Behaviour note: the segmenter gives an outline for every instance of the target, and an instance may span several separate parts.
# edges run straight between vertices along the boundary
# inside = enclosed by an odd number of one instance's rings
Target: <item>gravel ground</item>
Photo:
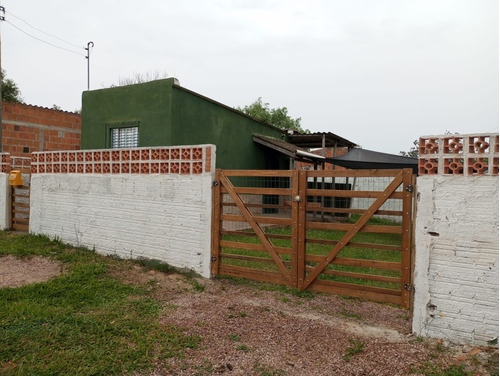
[[[452,365],[463,364],[470,375],[498,375],[498,348],[481,348],[452,344],[445,341],[423,340],[412,335],[408,311],[393,306],[329,295],[317,294],[312,297],[298,297],[284,292],[268,291],[258,287],[225,279],[206,280],[188,278],[179,274],[167,274],[142,268],[131,263],[129,268],[111,271],[125,283],[138,284],[150,283],[154,297],[164,306],[163,324],[179,326],[188,334],[198,335],[203,340],[197,349],[186,349],[184,359],[169,359],[166,363],[154,365],[154,371],[134,376],[183,375],[306,375],[439,375],[439,373],[419,372],[415,370],[441,369]],[[21,260],[8,256],[0,258],[0,287],[17,287],[25,284],[44,281],[63,272],[61,264],[39,257]]]

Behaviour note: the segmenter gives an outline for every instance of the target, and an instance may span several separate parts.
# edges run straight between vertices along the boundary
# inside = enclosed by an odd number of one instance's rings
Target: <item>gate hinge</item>
[[[212,184],[214,188],[215,187],[218,186],[219,182],[218,184],[218,181],[214,180]]]
[[[406,191],[409,192],[413,192],[413,187],[414,189],[413,185],[407,185],[405,188]]]
[[[413,287],[412,285],[407,283],[407,284],[404,285],[404,289],[409,292],[412,292],[413,291]]]

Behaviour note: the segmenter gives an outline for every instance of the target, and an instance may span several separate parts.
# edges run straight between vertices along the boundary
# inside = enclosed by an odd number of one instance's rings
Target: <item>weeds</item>
[[[354,339],[350,338],[348,339],[351,344],[351,346],[350,346],[345,349],[346,353],[344,354],[343,359],[348,362],[350,361],[352,356],[357,354],[363,352],[365,344],[364,342],[358,339]]]

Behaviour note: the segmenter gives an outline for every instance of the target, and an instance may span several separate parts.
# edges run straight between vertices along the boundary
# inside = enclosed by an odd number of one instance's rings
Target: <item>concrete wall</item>
[[[10,228],[10,187],[8,183],[9,174],[0,172],[0,230],[4,230]]]
[[[446,159],[453,157],[439,149],[436,157],[436,169],[428,168],[427,173],[417,178],[417,213],[415,227],[415,249],[416,255],[414,277],[415,294],[414,303],[413,331],[419,335],[447,339],[457,342],[481,346],[497,343],[499,332],[499,282],[498,259],[499,255],[498,210],[499,206],[498,193],[498,168],[467,168],[468,160],[484,160],[484,155],[471,156],[474,148],[465,147],[459,161],[465,165],[445,172]],[[487,155],[493,165],[495,159],[498,167],[498,151],[493,134],[488,140],[493,151]],[[444,146],[446,136],[434,138],[434,144]],[[462,136],[462,142],[468,143],[469,136]]]
[[[93,249],[102,254],[114,254],[124,258],[135,258],[142,257],[159,260],[179,268],[189,268],[206,277],[210,277],[212,186],[215,158],[215,148],[212,144],[199,146],[176,148],[154,148],[98,150],[75,152],[74,158],[62,153],[55,157],[55,153],[35,153],[32,165],[30,220],[30,232],[59,238],[64,242]],[[113,161],[102,161],[108,154]]]

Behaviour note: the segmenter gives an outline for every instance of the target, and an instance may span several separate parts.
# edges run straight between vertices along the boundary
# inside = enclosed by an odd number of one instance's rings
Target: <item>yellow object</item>
[[[21,171],[17,170],[13,170],[10,172],[9,179],[9,185],[14,186],[23,186],[24,184],[21,173]]]

